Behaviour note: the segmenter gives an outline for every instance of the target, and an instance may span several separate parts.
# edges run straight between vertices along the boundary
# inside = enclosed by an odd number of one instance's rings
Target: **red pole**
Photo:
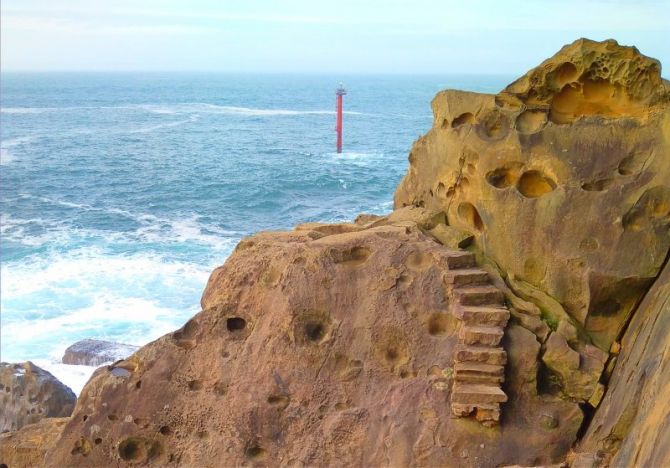
[[[340,83],[340,87],[336,90],[337,100],[337,121],[336,125],[337,139],[337,153],[342,153],[342,111],[343,95],[347,93]]]

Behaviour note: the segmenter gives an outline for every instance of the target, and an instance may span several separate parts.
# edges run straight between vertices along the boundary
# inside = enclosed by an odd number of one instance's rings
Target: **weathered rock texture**
[[[62,359],[63,364],[96,366],[127,358],[139,348],[136,346],[94,339],[86,339],[77,342],[67,348]]]
[[[501,269],[515,293],[538,304],[554,328],[560,320],[533,290],[538,290],[567,312],[579,330],[584,330],[596,346],[607,352],[621,331],[634,306],[656,275],[670,245],[668,230],[670,222],[670,85],[660,77],[660,63],[640,54],[635,48],[619,46],[615,41],[595,42],[583,39],[569,45],[496,95],[447,90],[439,93],[433,101],[434,123],[432,129],[415,143],[410,154],[410,169],[395,194],[395,208],[413,205],[446,212],[449,225],[474,233],[476,247]]]
[[[24,426],[18,431],[0,434],[0,467],[16,468],[29,467],[39,467],[44,465],[46,451],[52,447],[69,418],[44,418],[38,422]]]
[[[601,403],[580,446],[580,450],[593,454],[600,463],[609,461],[613,467],[659,467],[670,466],[670,362],[670,263],[668,263],[660,276],[640,305],[623,338],[616,368],[609,383],[610,389]]]
[[[532,333],[514,325],[505,340],[509,356],[506,389],[510,401],[503,405],[501,426],[487,429],[473,418],[454,418],[450,408],[454,356],[461,322],[453,314],[451,284],[462,276],[462,267],[473,267],[473,255],[447,249],[420,231],[416,222],[400,220],[385,227],[378,219],[376,228],[355,224],[302,226],[292,233],[265,233],[243,240],[223,267],[214,270],[202,299],[203,310],[179,330],[140,349],[130,359],[96,371],[79,398],[73,418],[46,459],[54,466],[81,466],[138,463],[196,466],[255,464],[403,466],[428,465],[493,466],[518,462],[525,464],[547,463],[560,459],[573,441],[583,417],[577,405],[549,395],[538,395],[536,380],[540,345]]]
[[[71,416],[77,398],[72,391],[48,372],[36,366],[30,361],[24,363],[16,364],[0,363],[0,399],[2,403],[0,410],[0,432],[10,431],[18,429],[25,425],[37,422],[42,418]]]
[[[45,458],[48,466],[108,466],[134,464],[161,466],[283,465],[300,466],[460,466],[545,465],[565,460],[582,428],[587,431],[574,467],[612,460],[615,466],[668,464],[668,408],[663,399],[668,387],[668,271],[636,308],[663,265],[670,243],[669,83],[661,79],[659,63],[615,42],[578,40],[495,96],[446,90],[433,100],[434,127],[412,147],[409,171],[395,194],[396,211],[385,217],[362,215],[353,223],[299,225],[294,232],[262,233],[243,240],[225,264],[213,272],[202,298],[203,310],[178,330],[142,348],[128,358],[98,370],[81,393],[74,414]]]

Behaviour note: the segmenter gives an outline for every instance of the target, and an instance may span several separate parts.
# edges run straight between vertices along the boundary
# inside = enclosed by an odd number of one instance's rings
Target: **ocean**
[[[199,310],[199,300],[210,271],[222,264],[240,239],[257,231],[289,229],[304,221],[350,221],[360,212],[383,214],[392,210],[392,194],[407,169],[407,156],[412,143],[432,126],[430,101],[438,90],[453,88],[496,93],[514,78],[502,76],[393,76],[255,75],[165,73],[5,73],[0,76],[0,359],[9,363],[30,360],[53,373],[78,394],[93,368],[60,364],[64,349],[79,339],[92,338],[141,345],[177,328]],[[335,153],[335,89],[341,81],[348,91],[344,99],[344,153]]]

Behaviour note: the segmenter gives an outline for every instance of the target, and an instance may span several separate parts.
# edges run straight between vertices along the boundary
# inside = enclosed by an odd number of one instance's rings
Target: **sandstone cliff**
[[[487,466],[552,464],[567,460],[576,466],[668,464],[670,447],[665,443],[668,408],[661,395],[668,384],[669,266],[658,279],[670,247],[670,85],[660,77],[660,63],[613,41],[578,40],[495,95],[444,90],[433,101],[434,125],[411,149],[409,171],[395,194],[395,211],[386,217],[362,215],[353,223],[299,225],[294,232],[262,233],[242,241],[224,265],[213,272],[202,298],[202,311],[178,330],[138,350],[133,356],[97,370],[82,392],[73,415],[44,459],[48,466],[121,466],[131,464],[162,466]],[[18,448],[24,430],[12,439]]]

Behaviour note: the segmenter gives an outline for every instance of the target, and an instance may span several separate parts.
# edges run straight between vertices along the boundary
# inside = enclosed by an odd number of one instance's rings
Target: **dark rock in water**
[[[15,364],[5,363],[0,363],[0,432],[12,431],[20,428],[25,425],[35,423],[46,417],[65,417],[71,415],[76,401],[76,397],[72,390],[57,379],[51,374],[29,362]]]
[[[61,362],[65,364],[99,366],[105,363],[112,362],[126,358],[135,352],[139,348],[136,346],[92,339],[86,339],[77,342],[67,348]]]

